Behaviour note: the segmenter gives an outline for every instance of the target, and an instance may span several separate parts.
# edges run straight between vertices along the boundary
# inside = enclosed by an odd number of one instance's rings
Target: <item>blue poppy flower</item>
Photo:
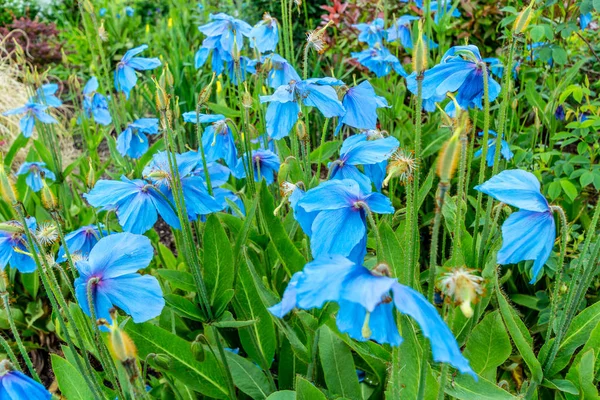
[[[106,14],[107,13],[107,9],[103,7],[99,9],[99,15],[100,17],[104,17]]]
[[[357,134],[347,138],[343,143],[340,152],[340,158],[329,165],[330,171],[330,179],[351,179],[357,182],[363,192],[371,192],[371,182],[369,178],[358,170],[357,165],[371,165],[378,164],[388,159],[399,147],[399,143],[397,139],[390,136],[383,138],[375,138],[371,137],[366,134]]]
[[[306,80],[297,82],[293,81],[286,85],[280,86],[272,95],[266,96],[260,96],[260,103],[270,102],[266,112],[267,127],[267,134],[274,139],[280,139],[287,136],[298,120],[298,114],[301,110],[300,105],[316,107],[327,118],[337,117],[342,116],[345,112],[343,105],[338,99],[337,91],[331,86],[337,86],[343,84],[342,81],[332,78],[312,78]]]
[[[54,181],[56,178],[54,173],[45,167],[47,165],[43,162],[26,162],[22,164],[17,173],[17,175],[26,175],[26,183],[35,193],[41,190],[43,186],[43,179],[49,179]]]
[[[158,124],[159,120],[156,118],[141,118],[128,125],[124,131],[120,133],[117,139],[117,149],[121,155],[137,159],[144,155],[150,146],[146,135],[153,135],[158,134]]]
[[[492,138],[488,140],[488,150],[486,158],[487,164],[491,168],[494,164],[495,153],[496,139],[497,134],[494,130],[489,130],[488,133]],[[503,158],[508,161],[514,156],[508,144],[505,140],[501,139],[501,148],[500,153]],[[480,149],[473,155],[476,157],[480,157],[484,149]],[[483,136],[484,132],[479,132],[478,136]]]
[[[202,46],[196,53],[195,56],[195,68],[198,69],[202,68],[211,54],[212,52],[211,67],[213,72],[219,75],[223,72],[225,67],[223,63],[233,61],[232,56],[224,50],[217,48],[211,48]]]
[[[262,134],[264,135],[260,135],[256,138],[251,140],[251,143],[258,143],[262,149],[270,150],[272,152],[278,155],[278,151],[276,146],[275,141],[266,134]]]
[[[560,121],[564,121],[566,117],[564,106],[561,103],[556,109],[554,114],[556,119]]]
[[[585,14],[580,14],[579,23],[580,21],[580,27],[583,31],[584,30],[588,27],[591,22],[593,17],[591,12],[589,12]]]
[[[52,394],[41,384],[21,372],[12,369],[12,366],[7,366],[8,361],[6,360],[0,362],[0,398],[8,400],[23,400],[28,399],[45,400],[49,400],[52,398]]]
[[[387,101],[384,97],[376,95],[375,91],[371,84],[367,81],[363,81],[358,85],[347,90],[342,101],[342,104],[346,111],[344,115],[340,118],[335,133],[336,135],[344,124],[359,129],[375,129],[377,125],[377,108],[388,107]]]
[[[134,15],[135,10],[130,6],[128,6],[125,8],[125,12],[128,17],[133,17]]]
[[[88,299],[88,287],[92,292],[92,300],[96,318],[103,318],[111,322],[109,310],[116,306],[132,317],[133,321],[137,323],[144,322],[159,316],[165,304],[161,288],[157,279],[149,274],[141,275],[137,271],[148,267],[154,255],[154,251],[150,240],[144,236],[125,232],[103,237],[91,250],[88,259],[77,261],[76,266],[80,275],[74,282],[77,300],[83,311],[89,316],[91,315]]]
[[[443,17],[452,10],[453,6],[452,1],[446,0],[433,0],[430,4],[430,11],[434,13],[434,21],[437,25]],[[450,15],[452,17],[456,18],[462,16],[458,9],[454,9]]]
[[[109,111],[107,98],[103,95],[97,92],[98,88],[98,81],[96,77],[92,76],[83,88],[83,96],[84,94],[83,107],[84,111],[87,118],[93,117],[95,122],[104,126],[108,125],[113,121]]]
[[[384,21],[382,18],[378,18],[373,21],[369,23],[362,23],[351,25],[359,31],[358,41],[361,42],[367,43],[369,47],[373,47],[378,44],[381,45],[383,39],[386,39],[387,33],[384,27]]]
[[[551,208],[546,200],[540,192],[540,183],[532,173],[521,170],[505,170],[482,184],[475,187],[475,189],[491,196],[497,200],[515,207],[520,208],[518,212],[512,213],[502,226],[503,245],[497,256],[497,263],[502,265],[513,264],[526,260],[534,260],[531,284],[535,282],[552,251],[556,235],[555,223]]]
[[[252,150],[251,155],[251,163],[252,161],[254,180],[259,183],[260,178],[264,179],[269,184],[273,183],[275,178],[274,175],[279,171],[280,165],[279,157],[274,153],[269,150],[262,149]],[[248,164],[247,154],[243,154],[245,155],[239,159],[236,166],[232,171],[235,177],[239,179],[246,177],[245,167],[246,169]]]
[[[229,168],[234,168],[237,164],[237,152],[234,139],[233,134],[223,115],[217,114],[213,115],[199,114],[199,119],[200,123],[209,123],[204,131],[202,138],[203,148],[207,163],[223,159]],[[197,116],[196,112],[188,112],[183,114],[184,121],[188,122],[197,123]]]
[[[407,75],[398,58],[391,54],[387,48],[383,47],[376,47],[368,49],[359,52],[355,52],[351,53],[352,57],[362,65],[378,77],[383,77],[388,75],[393,70],[400,75],[404,77]]]
[[[58,90],[59,86],[56,84],[51,83],[49,84],[45,84],[40,88],[37,89],[35,96],[29,99],[29,102],[44,105],[51,107],[59,107],[62,105],[62,101],[55,95]]]
[[[209,193],[204,180],[204,177],[200,175],[194,175],[193,172],[198,163],[198,158],[193,158],[176,154],[176,161],[178,169],[178,173],[188,217],[189,221],[194,221],[200,216],[220,211],[223,209],[219,204]],[[152,160],[144,169],[142,173],[144,177],[151,180],[171,203],[175,204],[174,196],[172,191],[173,183],[173,178],[169,164],[168,153],[163,151],[155,154]]]
[[[402,313],[415,319],[420,326],[423,333],[430,340],[434,361],[448,363],[463,373],[467,373],[478,379],[466,360],[462,355],[454,336],[437,311],[421,294],[409,287],[399,284],[396,279],[390,278],[387,266],[381,265],[371,270],[342,256],[336,255],[329,256],[325,255],[318,258],[306,265],[302,272],[295,273],[284,294],[282,302],[269,309],[273,314],[280,317],[295,307],[302,309],[320,308],[327,302],[336,302],[340,306],[336,321],[339,330],[356,340],[362,341],[371,340],[396,346],[400,345],[402,341],[393,314],[393,306]]]
[[[115,89],[122,92],[129,98],[130,91],[134,88],[137,82],[137,78],[136,71],[142,71],[155,69],[161,65],[159,58],[152,58],[134,57],[148,48],[147,44],[141,46],[128,50],[117,65],[114,75],[115,83]]]
[[[234,43],[238,51],[242,50],[244,45],[243,37],[249,37],[252,27],[244,21],[235,18],[224,13],[210,14],[211,22],[198,28],[207,37],[216,39],[206,43],[211,45],[202,47],[218,48],[217,47],[233,55]]]
[[[381,194],[363,190],[356,181],[348,179],[327,181],[308,191],[300,198],[294,208],[301,208],[304,213],[295,213],[296,218],[310,240],[312,256],[317,259],[320,255],[335,254],[350,256],[352,260],[362,261],[366,251],[366,207],[371,212],[381,214],[393,213],[394,209],[389,199]]]
[[[266,79],[268,86],[275,89],[283,85],[287,85],[292,81],[298,82],[302,80],[294,68],[286,59],[275,53],[272,53],[261,57],[260,62],[262,65],[263,70],[267,72]],[[258,60],[251,60],[248,64],[247,71],[254,74],[257,73],[256,65],[259,64]]]
[[[394,23],[392,27],[388,28],[387,33],[387,40],[390,42],[399,41],[405,49],[413,49],[413,43],[411,33],[411,25],[412,21],[418,20],[419,17],[408,15],[404,15],[397,19]]]
[[[215,199],[220,205],[223,210],[231,213],[236,215],[233,211],[228,201],[232,202],[240,211],[242,215],[245,215],[245,208],[244,204],[240,198],[235,193],[228,189],[220,187],[215,187],[217,188],[213,188],[213,195]]]
[[[120,181],[114,180],[99,180],[91,191],[83,195],[92,207],[101,207],[105,210],[115,210],[119,223],[125,231],[135,233],[143,233],[147,231],[155,224],[158,214],[173,228],[180,229],[179,221],[173,207],[164,197],[156,187],[140,179],[131,180],[123,175]]]
[[[482,108],[482,101],[484,92],[483,71],[483,61],[477,47],[472,45],[465,46],[455,46],[451,48],[443,55],[441,63],[424,72],[423,87],[423,108],[427,111],[431,112],[435,110],[435,103],[443,101],[446,97],[448,92],[457,92],[455,97],[461,108],[466,109],[475,107]],[[492,78],[488,76],[489,88],[489,101],[494,101],[500,92],[500,85]],[[413,94],[417,94],[417,84],[416,73],[413,72],[407,79],[407,87]]]
[[[227,75],[233,85],[238,85],[238,77],[235,70],[236,67],[235,62],[232,57],[232,59],[226,61],[226,69]],[[243,83],[246,79],[246,74],[253,69],[248,67],[251,61],[248,57],[242,56],[239,58],[240,78]]]
[[[275,51],[279,39],[278,32],[278,24],[275,18],[271,17],[269,13],[265,13],[262,20],[257,23],[251,30],[249,35],[251,48],[257,48],[260,53],[270,52]]]
[[[0,230],[0,270],[3,270],[8,264],[11,268],[15,268],[22,273],[30,273],[36,271],[36,264],[34,260],[28,253],[27,244],[24,231],[21,223],[17,221],[8,221],[3,224],[14,226],[16,229],[6,230]],[[31,217],[26,218],[27,227],[31,231],[35,230],[37,226],[35,218]]]
[[[101,237],[109,235],[102,224],[99,224],[99,227],[95,225],[90,225],[84,226],[70,233],[65,236],[65,241],[70,254],[73,255],[77,255],[83,258],[87,258],[91,250],[100,239]],[[61,245],[57,257],[58,262],[62,262],[67,261],[64,245]]]
[[[6,116],[21,114],[25,114],[20,121],[20,130],[24,137],[29,138],[32,134],[36,119],[43,123],[57,123],[58,121],[50,115],[45,112],[48,106],[31,102],[27,102],[24,106],[4,112],[3,115]]]

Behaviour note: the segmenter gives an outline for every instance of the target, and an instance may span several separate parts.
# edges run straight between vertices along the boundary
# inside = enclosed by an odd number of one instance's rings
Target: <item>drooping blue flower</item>
[[[366,250],[366,240],[367,236],[366,223],[366,215],[367,209],[373,213],[384,214],[393,213],[394,209],[389,199],[381,194],[363,190],[356,181],[348,179],[327,181],[308,191],[300,198],[294,208],[296,218],[310,240],[311,250],[314,259],[322,255],[340,254],[362,263]],[[295,208],[302,208],[302,213],[297,213]]]
[[[175,154],[179,180],[183,194],[185,204],[188,218],[191,221],[195,221],[201,216],[220,211],[223,209],[220,205],[209,193],[203,176],[199,175],[194,175],[194,169],[197,167],[199,159],[185,155]],[[144,169],[142,173],[144,177],[152,181],[172,204],[176,204],[172,190],[174,181],[169,164],[168,153],[163,151],[154,155],[152,160]]]
[[[88,289],[92,291],[92,301],[96,318],[104,318],[111,322],[109,310],[116,306],[132,317],[133,321],[137,323],[144,322],[159,316],[165,304],[161,288],[157,279],[150,274],[142,275],[136,271],[147,268],[153,257],[154,251],[150,240],[145,236],[124,232],[103,237],[92,249],[87,260],[82,260],[75,262],[80,275],[75,281],[75,291],[78,302],[84,312],[89,316],[91,315],[88,299]]]
[[[131,6],[127,6],[125,9],[125,12],[128,17],[133,17],[135,12],[135,11]]]
[[[100,239],[101,237],[109,235],[108,233],[100,223],[100,227],[93,225],[84,226],[66,235],[65,240],[70,256],[77,255],[84,258],[87,258],[91,250]],[[58,262],[62,262],[67,261],[64,245],[61,244],[57,257]]]
[[[462,109],[477,107],[481,109],[484,91],[483,72],[483,61],[477,47],[473,45],[455,46],[451,48],[443,55],[441,63],[424,72],[423,87],[423,108],[427,111],[431,112],[435,110],[435,103],[443,101],[449,92],[456,92],[455,98]],[[489,88],[489,101],[494,101],[500,92],[500,85],[492,78],[488,76]],[[417,94],[417,74],[413,72],[407,79],[407,87],[413,94]]]
[[[195,53],[195,65],[196,69],[202,68],[206,62],[209,56],[212,54],[211,65],[212,71],[218,75],[219,75],[223,72],[225,67],[224,63],[233,61],[232,56],[227,52],[219,47],[213,48],[205,47],[204,45]]]
[[[387,33],[384,27],[384,20],[381,18],[376,18],[375,20],[369,23],[362,23],[351,25],[359,31],[358,40],[360,42],[367,43],[369,47],[373,47],[377,45],[377,44],[381,45],[383,40],[387,38]]]
[[[434,21],[437,25],[442,18],[452,10],[453,6],[452,1],[448,0],[433,0],[430,4],[430,11],[434,13]],[[450,15],[452,17],[456,18],[462,16],[458,9],[454,9]]]
[[[36,119],[43,123],[57,123],[58,121],[50,115],[46,113],[48,106],[30,102],[27,102],[24,106],[4,112],[3,115],[6,116],[21,114],[25,114],[20,120],[20,130],[24,137],[28,138],[32,135]]]
[[[50,400],[52,395],[44,386],[28,376],[19,371],[13,370],[11,365],[7,365],[9,361],[5,360],[0,363],[0,398],[8,400],[24,400],[28,399],[43,400]]]
[[[287,85],[292,81],[298,82],[302,80],[294,68],[286,59],[274,53],[261,57],[260,63],[262,64],[262,68],[268,73],[266,78],[268,86],[275,89],[283,85]],[[251,73],[257,73],[256,68],[258,62],[257,60],[253,60],[248,63],[247,71]]]
[[[418,20],[419,17],[408,15],[404,15],[397,19],[394,23],[392,27],[388,28],[387,33],[387,40],[390,42],[399,41],[405,49],[413,49],[413,43],[411,33],[411,25],[412,21]]]
[[[159,120],[156,118],[141,118],[128,125],[124,131],[120,133],[117,139],[117,149],[121,155],[125,156],[126,155],[135,159],[139,158],[148,151],[149,145],[147,135],[153,135],[158,134],[158,124]]]
[[[372,340],[397,346],[402,342],[393,314],[393,306],[402,313],[415,319],[420,326],[423,333],[430,340],[434,361],[448,363],[462,372],[477,377],[462,354],[452,333],[435,308],[421,294],[409,287],[399,284],[396,279],[390,278],[388,266],[380,265],[371,270],[340,255],[324,255],[307,264],[303,271],[294,274],[283,296],[282,302],[268,309],[275,315],[281,317],[295,307],[302,309],[321,308],[327,302],[337,302],[340,308],[336,320],[338,329],[356,340],[363,341]]]
[[[215,187],[217,188],[213,188],[213,195],[215,199],[222,209],[236,215],[236,212],[233,212],[232,208],[227,200],[228,200],[237,206],[242,215],[245,215],[245,208],[244,204],[240,198],[235,193],[228,189],[220,187]]]
[[[404,77],[407,75],[398,58],[391,54],[387,48],[383,47],[376,47],[368,49],[359,52],[355,52],[351,53],[352,57],[362,65],[378,77],[383,77],[388,75],[393,70],[400,75]]]
[[[249,37],[252,27],[244,21],[235,18],[224,13],[211,14],[209,23],[197,28],[211,40],[203,42],[203,47],[213,48],[211,49],[219,48],[232,55],[234,48],[234,43],[238,51],[242,50],[244,46],[244,42],[243,37]]]
[[[249,65],[251,61],[248,57],[242,56],[239,59],[239,67],[240,69],[239,74],[240,82],[244,82],[246,79],[246,74],[252,70],[252,69]],[[238,77],[235,69],[236,69],[235,61],[232,59],[226,61],[226,69],[227,75],[233,85],[238,85]]]
[[[233,134],[223,115],[217,114],[210,115],[208,114],[198,114],[192,111],[183,114],[184,121],[194,123],[198,122],[197,116],[199,116],[199,122],[208,124],[204,131],[202,138],[203,148],[207,163],[219,160],[224,160],[228,167],[232,170],[237,164],[237,152],[234,139]]]
[[[262,134],[264,135],[260,135],[256,138],[251,140],[251,143],[258,143],[262,149],[270,150],[272,152],[278,155],[278,151],[276,146],[275,141],[266,134]]]
[[[119,223],[125,231],[142,234],[150,229],[155,223],[159,214],[173,228],[180,229],[179,221],[172,205],[164,197],[155,186],[139,179],[130,180],[123,175],[120,181],[114,180],[99,180],[90,192],[83,195],[90,205],[107,210],[115,210]]]
[[[35,193],[41,190],[43,186],[43,180],[48,179],[54,181],[56,178],[54,173],[45,167],[47,165],[43,162],[26,162],[22,164],[17,173],[17,175],[26,175],[26,183]]]
[[[29,99],[29,102],[44,105],[51,107],[59,107],[62,105],[62,101],[56,96],[59,86],[53,83],[41,85],[43,86],[37,89],[35,96]]]
[[[267,134],[274,139],[280,139],[287,136],[298,120],[298,114],[301,109],[301,105],[316,107],[327,118],[337,117],[342,116],[345,112],[343,105],[338,99],[337,93],[332,86],[337,86],[343,84],[342,81],[332,78],[313,78],[302,81],[291,81],[289,84],[280,86],[273,95],[265,96],[260,96],[260,103],[270,102],[266,112],[267,127]]]
[[[83,107],[84,111],[87,118],[93,117],[95,122],[104,126],[108,125],[113,121],[109,111],[107,98],[103,95],[97,92],[98,88],[98,81],[96,77],[92,76],[83,88],[83,96],[84,94]]]
[[[501,79],[502,79],[503,75],[504,67],[498,58],[492,57],[486,57],[488,58],[483,58],[483,62],[484,60],[488,65],[488,69],[490,73]]]
[[[375,129],[377,125],[377,108],[388,107],[387,101],[384,97],[376,95],[375,91],[371,84],[365,80],[356,86],[349,88],[346,92],[342,101],[342,104],[346,111],[344,115],[340,118],[335,133],[336,135],[344,124],[361,130],[371,129]]]
[[[249,34],[251,48],[257,48],[260,53],[272,52],[275,51],[279,39],[278,32],[278,24],[275,18],[271,17],[269,13],[265,13],[261,21],[258,22],[251,30]]]
[[[579,20],[581,29],[584,30],[588,27],[592,20],[592,14],[593,13],[589,12],[585,14],[580,14],[580,16]]]
[[[505,170],[482,184],[475,187],[475,189],[491,196],[497,200],[515,207],[520,208],[518,212],[512,213],[502,226],[503,245],[497,256],[497,263],[503,265],[516,263],[526,260],[534,260],[531,284],[535,283],[544,265],[551,254],[556,235],[555,228],[555,223],[551,208],[541,193],[539,180],[532,173],[521,170]]]
[[[261,177],[269,184],[273,183],[275,178],[275,173],[279,172],[280,162],[279,157],[274,153],[269,150],[261,149],[252,150],[251,155],[251,162],[252,162],[254,181],[259,182]],[[236,167],[231,171],[237,179],[246,177],[246,169],[248,165],[248,154],[244,154],[237,162]]]
[[[388,159],[399,147],[399,143],[397,139],[391,136],[385,137],[371,137],[366,134],[361,133],[349,137],[344,141],[340,150],[340,158],[330,164],[330,179],[351,179],[355,181],[359,184],[362,191],[367,193],[371,191],[371,182],[369,178],[358,170],[357,165],[373,165],[378,164]]]
[[[496,143],[496,138],[497,134],[494,130],[489,130],[488,133],[492,138],[488,139],[488,151],[486,157],[487,164],[490,168],[494,165],[495,151]],[[501,148],[500,153],[503,158],[508,161],[514,156],[507,142],[503,139],[501,139]],[[480,148],[474,155],[476,157],[480,157],[484,149]],[[484,132],[479,132],[478,136],[483,136]]]
[[[137,78],[136,71],[142,71],[155,69],[161,65],[159,58],[152,58],[134,57],[148,48],[145,44],[138,47],[128,50],[117,65],[114,75],[115,83],[115,89],[122,92],[129,98],[130,91],[134,88],[137,82]]]
[[[0,229],[0,270],[3,270],[8,264],[11,268],[15,268],[22,273],[30,273],[36,270],[36,264],[34,260],[29,254],[26,244],[26,239],[22,224],[17,221],[9,221],[3,223],[14,227],[14,229]],[[26,218],[27,227],[31,231],[35,230],[37,226],[35,218],[31,217]]]

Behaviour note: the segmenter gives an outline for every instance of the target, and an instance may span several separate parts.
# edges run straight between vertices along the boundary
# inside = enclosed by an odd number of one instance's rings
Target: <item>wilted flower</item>
[[[389,159],[387,165],[387,175],[383,183],[383,187],[387,187],[391,178],[398,178],[398,180],[404,183],[408,182],[412,179],[417,166],[417,161],[414,156],[414,153],[406,151],[402,149],[398,149]]]
[[[483,278],[472,273],[474,271],[463,267],[459,267],[444,273],[438,281],[438,287],[444,295],[449,297],[459,306],[465,317],[469,318],[473,316],[473,311],[471,305],[477,302],[484,291],[483,282]]]
[[[147,135],[154,135],[159,133],[158,124],[159,120],[156,118],[141,118],[128,125],[124,131],[120,133],[117,139],[117,149],[121,155],[125,156],[126,155],[132,158],[139,158],[148,151],[149,145]]]
[[[137,76],[135,71],[142,71],[154,69],[160,66],[162,62],[157,58],[152,58],[134,57],[148,48],[148,45],[142,45],[126,52],[118,64],[114,74],[115,84],[115,90],[123,92],[128,99],[130,92],[137,83]]]
[[[54,181],[56,178],[54,173],[45,167],[47,165],[43,162],[26,162],[22,164],[17,173],[17,175],[26,175],[26,182],[29,187],[35,192],[39,192],[42,188],[44,179],[48,179]]]

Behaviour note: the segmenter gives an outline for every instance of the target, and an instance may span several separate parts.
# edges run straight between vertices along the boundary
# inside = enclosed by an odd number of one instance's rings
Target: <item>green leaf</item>
[[[51,354],[52,371],[56,378],[61,394],[67,399],[91,399],[95,397],[88,386],[85,379],[81,374],[77,368],[72,365],[66,360],[55,354]]]
[[[29,139],[20,134],[14,141],[8,151],[4,157],[4,165],[9,171],[14,158],[20,149],[24,148],[28,144]]]
[[[560,181],[556,180],[549,185],[548,190],[548,195],[550,196],[551,200],[554,200],[559,197],[562,191]]]
[[[185,340],[161,328],[149,323],[136,324],[131,321],[125,327],[126,332],[137,346],[140,359],[144,359],[150,353],[160,353],[165,354],[171,358],[169,369],[162,372],[179,380],[192,389],[206,396],[221,399],[227,398],[229,394],[221,366],[209,348],[205,348],[205,359],[201,362],[197,361],[191,351],[191,344]],[[159,371],[161,367],[155,366]]]
[[[171,270],[163,269],[159,269],[155,271],[158,275],[167,281],[175,288],[180,289],[187,292],[196,292],[196,288],[195,283],[191,274],[187,272],[183,271]]]
[[[413,323],[406,316],[400,316],[398,325],[401,337],[404,339],[400,346],[393,348],[391,368],[386,389],[386,398],[393,399],[417,399],[418,395],[421,372],[422,349],[417,339]]]
[[[407,260],[405,244],[397,235],[400,234],[399,230],[395,232],[389,225],[387,221],[383,220],[382,221],[379,226],[379,234],[381,238],[383,249],[378,249],[378,254],[383,254],[383,258],[389,265],[394,276],[398,277],[399,282],[403,284],[407,284],[412,281],[409,275],[410,271],[406,264]]]
[[[536,42],[540,42],[543,37],[545,36],[545,29],[543,25],[535,25],[537,26],[532,26],[530,30],[530,35],[533,41]]]
[[[477,399],[494,400],[517,400],[517,397],[502,389],[495,384],[483,378],[479,378],[476,382],[471,376],[458,374],[452,382],[446,385],[445,393],[460,400],[473,400]]]
[[[590,349],[583,355],[578,363],[572,365],[566,377],[569,380],[579,387],[581,394],[580,398],[588,400],[595,400],[600,399],[597,388],[594,383],[594,368],[596,360],[594,349]]]
[[[197,321],[204,321],[205,319],[200,309],[192,302],[185,297],[173,294],[165,294],[164,298],[168,306],[172,308],[177,314],[185,318]]]
[[[592,184],[594,180],[594,176],[593,172],[589,171],[586,171],[581,175],[580,179],[580,183],[582,187],[588,186],[588,185]]]
[[[278,391],[271,394],[267,399],[268,400],[296,400],[296,393],[295,391],[285,390],[281,390],[283,391]]]
[[[283,226],[280,218],[274,216],[274,204],[273,197],[269,191],[265,181],[263,180],[260,191],[260,209],[266,224],[267,233],[281,261],[288,271],[290,275],[303,269],[304,265],[306,264],[306,260],[290,239]]]
[[[220,321],[214,322],[210,325],[212,325],[218,328],[235,328],[235,329],[247,327],[252,325],[256,323],[257,322],[256,320],[244,321],[226,320],[228,321]]]
[[[557,64],[562,65],[566,64],[568,60],[567,52],[562,48],[560,47],[553,47],[552,50],[552,58]]]
[[[298,375],[296,383],[296,396],[297,400],[327,400],[326,396],[317,388],[307,380]]]
[[[571,202],[574,201],[578,194],[577,188],[575,186],[570,180],[566,179],[561,179],[560,181],[560,185],[571,201]]]
[[[556,379],[552,380],[544,379],[542,383],[542,386],[563,392],[575,395],[579,395],[579,390],[571,381],[563,379]]]
[[[496,374],[496,368],[505,362],[511,354],[512,350],[510,339],[507,333],[500,314],[497,310],[486,315],[483,319],[473,330],[470,335],[463,355],[470,361],[471,366],[476,373],[484,377],[488,377],[495,380]]]
[[[229,289],[233,288],[234,278],[234,260],[231,245],[228,237],[219,219],[214,213],[208,216],[204,229],[203,239],[204,243],[204,251],[203,274],[209,297],[210,304],[215,307],[219,307],[215,302],[218,298],[220,294]]]
[[[235,384],[241,391],[249,396],[253,399],[266,399],[269,394],[273,392],[265,375],[262,370],[250,361],[232,352],[225,351],[227,362],[230,369]]]
[[[538,109],[538,114],[542,119],[544,125],[549,126],[551,121],[544,111],[545,111],[547,105],[542,98],[540,94],[536,90],[536,86],[534,81],[529,81],[525,83],[525,91],[526,97],[530,105]]]
[[[348,399],[361,399],[361,393],[353,358],[349,348],[339,339],[336,336],[327,325],[323,325],[319,330],[319,337],[318,344],[320,360],[328,390],[332,393],[336,394]]]
[[[316,164],[321,163],[328,161],[330,157],[334,155],[340,146],[341,141],[332,141],[330,142],[326,142],[322,144],[311,152],[309,158],[312,164]]]

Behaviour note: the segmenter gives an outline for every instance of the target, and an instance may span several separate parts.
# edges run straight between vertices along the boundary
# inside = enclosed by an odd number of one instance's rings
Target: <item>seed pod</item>
[[[4,201],[11,205],[17,202],[17,198],[16,193],[14,181],[7,175],[2,162],[0,162],[0,193]]]
[[[428,49],[427,44],[423,38],[424,37],[422,20],[418,20],[418,37],[416,43],[414,47],[413,60],[413,69],[417,75],[421,75],[428,67]]]
[[[526,7],[518,14],[513,26],[513,34],[521,34],[526,30],[529,25],[534,13],[533,9],[534,1],[531,1],[529,5]]]
[[[440,178],[441,182],[449,183],[455,172],[457,167],[460,154],[460,137],[458,129],[454,134],[444,145],[439,155],[437,163],[437,174]]]

